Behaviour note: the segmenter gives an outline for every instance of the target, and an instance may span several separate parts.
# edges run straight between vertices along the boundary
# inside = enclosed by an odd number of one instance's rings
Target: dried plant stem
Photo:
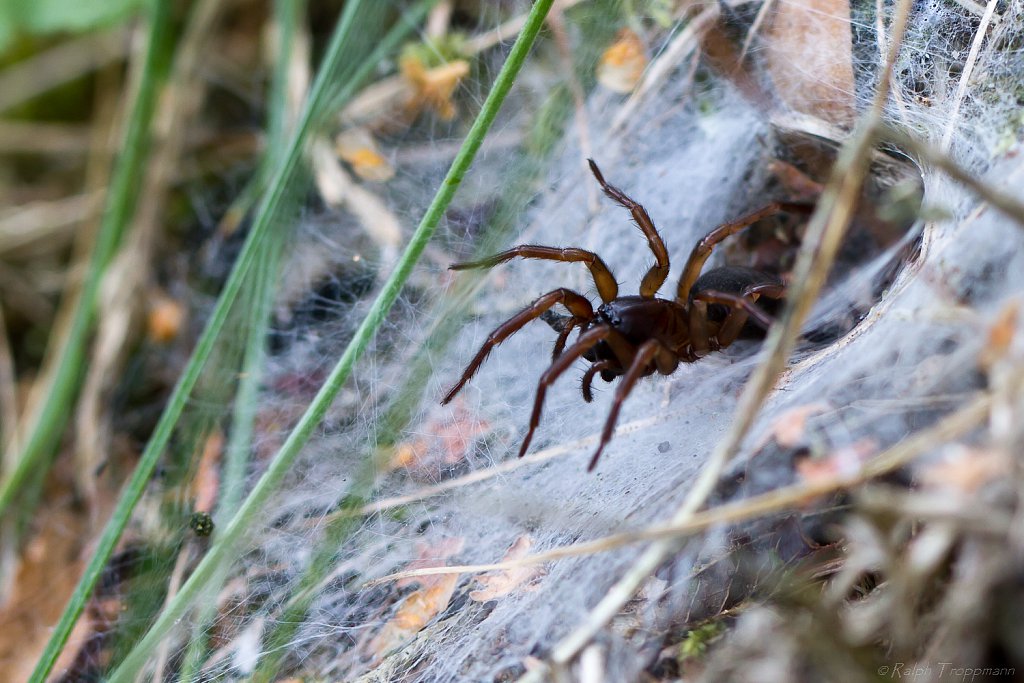
[[[18,412],[17,404],[16,377],[12,352],[10,347],[2,302],[0,302],[0,419],[3,425],[0,429],[0,452],[5,457],[0,460],[0,474],[6,473],[15,463],[7,457],[12,455],[17,445],[17,435],[16,431]]]
[[[763,1],[753,22],[744,39],[738,61],[742,62],[746,57],[753,41],[759,32],[762,25],[775,4],[774,0],[763,0]]]
[[[983,42],[993,18],[998,0],[989,0],[981,19],[967,58],[962,71],[944,135],[939,148],[944,152],[949,149],[959,116],[959,111],[967,90]]]
[[[95,506],[96,485],[93,474],[104,460],[109,449],[110,414],[104,406],[104,400],[119,376],[132,329],[131,320],[140,316],[143,302],[139,293],[144,292],[150,277],[150,262],[166,208],[168,187],[173,184],[187,133],[198,114],[204,86],[200,73],[201,56],[225,4],[224,0],[200,0],[193,8],[179,43],[166,85],[165,96],[161,98],[153,123],[154,147],[143,182],[131,232],[112,262],[98,305],[97,329],[74,425],[76,436],[76,477],[78,490]]]
[[[129,51],[129,30],[119,27],[105,32],[89,33],[79,38],[62,43],[29,59],[9,67],[0,72],[0,111],[6,110],[115,61],[123,59]]]
[[[906,465],[915,458],[969,432],[985,420],[992,405],[992,397],[986,393],[974,398],[964,407],[943,418],[936,424],[898,443],[864,464],[859,471],[839,474],[781,488],[743,500],[719,506],[693,515],[688,520],[611,535],[591,541],[573,544],[513,560],[489,564],[431,567],[394,573],[369,582],[368,586],[414,577],[506,570],[610,551],[640,542],[666,540],[677,541],[719,524],[734,524],[801,507],[822,496],[861,485]]]
[[[61,248],[74,237],[75,229],[77,225],[92,218],[102,205],[102,195],[98,192],[88,192],[50,201],[34,202],[6,212],[0,219],[0,255],[11,256],[25,251]]]

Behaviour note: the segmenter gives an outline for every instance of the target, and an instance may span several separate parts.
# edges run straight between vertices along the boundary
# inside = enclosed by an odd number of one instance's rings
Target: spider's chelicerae
[[[572,314],[562,325],[553,350],[553,363],[541,376],[527,433],[518,454],[524,456],[539,422],[547,388],[580,357],[591,363],[581,382],[584,401],[592,401],[591,385],[596,374],[608,382],[622,375],[598,445],[587,469],[592,470],[613,433],[622,403],[639,378],[658,372],[669,375],[683,362],[690,363],[735,341],[749,320],[765,330],[772,321],[755,303],[760,296],[778,300],[786,294],[782,281],[776,276],[743,266],[722,266],[701,274],[702,268],[717,243],[764,218],[779,212],[805,213],[810,207],[776,201],[735,221],[720,225],[700,239],[690,254],[678,284],[675,300],[655,297],[670,272],[669,256],[663,241],[644,207],[607,182],[595,162],[589,159],[590,168],[606,195],[629,211],[647,239],[656,261],[642,279],[638,296],[619,296],[616,279],[598,254],[578,248],[521,245],[482,260],[451,265],[449,269],[489,268],[517,257],[586,263],[603,303],[595,312],[589,299],[567,288],[554,289],[492,331],[457,383],[443,398],[442,405],[451,401],[482,364],[491,349],[559,303]],[[565,348],[572,329],[580,330],[576,342]]]

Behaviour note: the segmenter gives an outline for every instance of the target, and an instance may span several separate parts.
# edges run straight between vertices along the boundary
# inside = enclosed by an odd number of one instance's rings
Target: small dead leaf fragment
[[[340,162],[327,140],[319,139],[313,143],[312,156],[315,183],[325,202],[331,206],[343,206],[356,216],[367,235],[382,248],[382,262],[389,262],[395,257],[394,252],[403,234],[399,220],[379,196],[354,180]]]
[[[945,459],[925,467],[922,472],[921,479],[924,486],[968,494],[972,494],[991,481],[1010,475],[1011,465],[1004,452],[993,450],[958,446],[951,450]]]
[[[602,86],[614,92],[625,94],[632,92],[640,80],[647,65],[644,45],[637,34],[629,28],[624,28],[619,33],[615,42],[603,52],[597,68],[597,79]]]
[[[988,331],[987,342],[980,355],[980,363],[985,368],[990,368],[1007,354],[1013,341],[1018,321],[1020,304],[1019,300],[1014,299],[1007,302],[1002,308]]]
[[[448,605],[459,578],[457,574],[439,576],[431,585],[411,593],[404,599],[392,618],[381,629],[370,643],[369,649],[378,659],[411,639]]]
[[[807,419],[813,415],[820,414],[828,410],[829,406],[824,403],[814,403],[794,408],[786,411],[776,419],[772,427],[772,435],[779,445],[786,448],[792,448],[804,443],[804,437]]]
[[[225,438],[223,432],[219,429],[214,429],[206,438],[196,475],[193,479],[194,508],[198,510],[213,510],[216,504],[217,495],[219,488],[219,465],[224,448]]]
[[[389,464],[392,469],[436,470],[437,467],[450,467],[463,461],[477,437],[490,431],[490,423],[479,419],[465,407],[463,402],[457,401],[453,406],[451,413],[439,419],[434,419],[426,424],[417,438],[411,441],[402,442],[397,446]]]
[[[428,69],[417,54],[407,54],[400,59],[400,72],[414,92],[406,107],[410,112],[417,112],[426,108],[432,109],[444,120],[450,120],[455,116],[456,108],[452,98],[456,89],[464,78],[469,74],[470,66],[468,60],[458,59]]]
[[[482,588],[469,592],[469,598],[478,602],[484,602],[502,597],[518,589],[531,590],[535,587],[535,581],[544,575],[544,570],[538,566],[524,566],[500,571],[476,577],[476,581],[480,584]],[[527,555],[532,545],[532,541],[528,535],[519,536],[506,553],[502,561],[508,561],[518,559]]]
[[[150,339],[159,343],[165,343],[175,338],[181,330],[185,316],[185,308],[180,302],[165,295],[159,294],[154,296],[150,303],[147,324],[147,331]]]
[[[362,179],[377,182],[383,182],[391,179],[395,174],[395,170],[381,153],[374,139],[364,128],[351,128],[340,133],[335,140],[335,151],[341,159],[350,165],[354,173]]]

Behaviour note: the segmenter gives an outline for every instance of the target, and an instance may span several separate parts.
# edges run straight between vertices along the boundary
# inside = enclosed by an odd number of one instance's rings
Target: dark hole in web
[[[826,310],[819,305],[801,336],[804,350],[834,342],[855,328],[892,285],[904,267],[918,256],[920,245],[920,233],[910,234],[919,214],[923,190],[918,169],[897,151],[880,151],[876,153],[820,299],[826,303]],[[769,161],[770,172],[764,186],[750,195],[758,199],[751,206],[771,200],[813,202],[828,179],[835,161],[837,148],[833,142],[800,133],[779,132]],[[797,255],[808,224],[809,217],[779,214],[760,221],[725,243],[705,271],[717,265],[734,265],[750,267],[777,276],[788,284],[792,282]],[[778,316],[782,309],[781,303],[763,299],[757,303],[771,316]],[[764,338],[764,331],[749,322],[742,336],[755,339]],[[874,263],[870,276],[860,276],[865,267]]]

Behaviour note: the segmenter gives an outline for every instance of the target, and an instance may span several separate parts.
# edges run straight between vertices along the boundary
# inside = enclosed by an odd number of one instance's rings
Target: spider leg
[[[644,375],[648,366],[658,353],[660,343],[654,338],[643,343],[639,348],[629,368],[618,385],[613,403],[603,429],[600,442],[587,468],[588,472],[593,470],[604,448],[611,438],[615,427],[622,404],[633,388],[637,380]]]
[[[562,304],[577,318],[588,320],[593,319],[593,310],[589,301],[581,295],[566,288],[560,288],[541,296],[529,306],[502,324],[491,333],[469,365],[458,382],[442,399],[442,405],[448,404],[475,373],[492,349],[531,321],[537,318],[558,303]]]
[[[611,327],[604,325],[599,325],[588,330],[579,336],[576,342],[554,361],[542,375],[539,381],[533,409],[530,420],[528,431],[524,439],[519,452],[519,457],[523,457],[527,451],[535,430],[539,424],[547,388],[580,357],[599,342],[617,334]]]
[[[692,349],[692,361],[700,358],[710,353],[710,333],[708,327],[708,321],[707,302],[696,298],[690,303],[688,319],[688,324],[690,339],[690,345]]]
[[[589,166],[593,174],[608,197],[630,211],[634,219],[646,237],[650,248],[655,257],[656,262],[645,275],[640,285],[640,295],[645,298],[652,298],[664,282],[668,275],[670,266],[668,253],[663,241],[646,209],[619,189],[607,183],[597,165],[592,159],[588,159]]]
[[[617,297],[618,285],[613,275],[601,258],[591,251],[575,248],[562,248],[533,245],[520,245],[481,260],[452,264],[449,270],[460,270],[492,267],[518,257],[566,262],[585,262],[591,273],[602,301],[609,302]]]
[[[556,340],[552,353],[552,362],[564,351],[568,338],[575,327],[580,327],[588,321],[576,317],[572,317],[565,322],[565,324]]]
[[[729,345],[736,340],[749,316],[745,308],[732,308],[720,327],[717,337],[720,345],[724,347]],[[764,283],[747,287],[743,293],[743,298],[756,306],[757,297],[762,296],[773,299],[782,299],[787,291],[784,285],[773,283]],[[767,330],[768,328],[762,325],[763,321],[753,317],[752,321]],[[765,312],[758,306],[757,310],[763,314]],[[766,318],[771,319],[766,314]]]
[[[607,360],[600,360],[594,362],[588,369],[583,377],[582,382],[581,389],[584,400],[588,403],[592,402],[593,398],[592,391],[592,384],[594,376],[601,371],[612,367],[612,363]]]
[[[734,221],[722,224],[714,229],[698,241],[689,256],[678,284],[676,302],[685,303],[689,299],[690,291],[697,280],[705,263],[716,245],[728,237],[767,217],[781,212],[807,214],[814,208],[808,205],[784,202],[773,202]]]
[[[785,292],[785,287],[774,283],[767,283],[746,288],[741,296],[712,290],[708,290],[695,295],[694,301],[730,306],[730,311],[720,326],[717,336],[718,348],[725,348],[735,341],[748,317],[760,326],[767,330],[773,321],[755,302],[755,296],[761,295],[771,298],[781,298]]]

